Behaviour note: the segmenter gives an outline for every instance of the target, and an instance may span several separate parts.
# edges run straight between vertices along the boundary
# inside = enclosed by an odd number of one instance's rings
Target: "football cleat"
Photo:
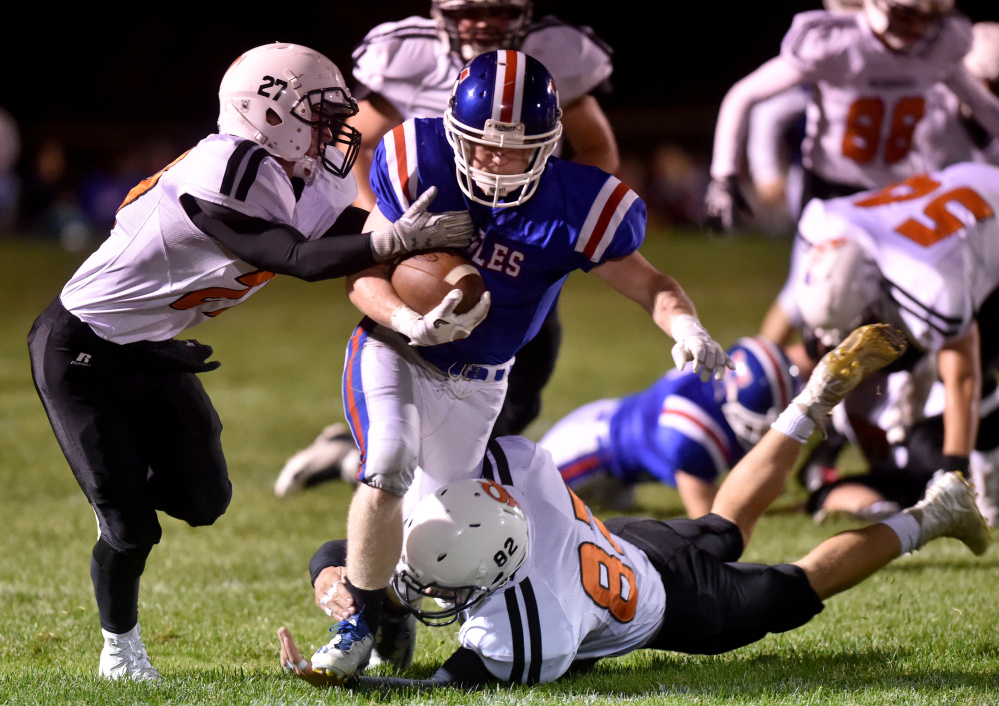
[[[974,488],[960,473],[938,471],[928,486],[923,498],[914,506],[903,511],[917,520],[921,529],[919,547],[938,537],[950,537],[960,540],[976,555],[982,555],[987,549],[991,540],[988,527],[976,504]]]
[[[841,343],[822,357],[809,379],[804,389],[793,401],[820,429],[825,438],[823,423],[834,407],[841,401],[869,374],[882,368],[897,359],[908,347],[902,332],[888,324],[871,324],[857,328]]]
[[[113,680],[128,678],[137,681],[158,681],[162,677],[151,664],[140,636],[140,628],[137,623],[131,630],[123,634],[115,634],[102,629],[104,644],[101,654],[99,666],[99,676]]]
[[[275,484],[274,492],[277,497],[284,497],[309,487],[331,480],[340,479],[352,484],[356,483],[352,473],[346,471],[344,462],[352,452],[357,452],[357,447],[347,425],[339,422],[326,427],[309,446],[293,455],[286,463],[282,469]]]
[[[345,680],[363,671],[369,662],[373,649],[375,637],[360,613],[340,622],[329,629],[334,635],[330,642],[315,653],[311,660],[313,670],[341,680]]]
[[[373,649],[369,663],[370,666],[387,665],[395,671],[403,671],[411,666],[414,655],[417,637],[417,620],[415,616],[407,611],[403,613],[396,613],[383,609],[375,640]]]

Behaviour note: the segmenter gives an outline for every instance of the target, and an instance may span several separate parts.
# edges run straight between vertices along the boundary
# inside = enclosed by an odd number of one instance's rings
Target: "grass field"
[[[999,704],[999,549],[977,559],[958,543],[947,539],[899,561],[858,588],[829,601],[825,611],[805,627],[716,658],[643,651],[601,663],[594,673],[535,688],[505,687],[472,694],[449,690],[429,694],[320,691],[287,676],[278,666],[276,629],[287,624],[307,653],[324,642],[329,622],[313,605],[306,566],[318,544],[342,533],[350,491],[336,483],[280,501],[271,489],[283,461],[340,414],[339,379],[344,344],[358,316],[345,299],[341,282],[308,284],[280,277],[256,297],[189,334],[213,346],[223,367],[202,377],[226,426],[222,436],[235,488],[231,509],[211,528],[194,529],[163,516],[164,541],[152,552],[142,583],[140,618],[147,648],[166,681],[160,685],[108,684],[95,677],[101,637],[87,568],[95,534],[94,518],[57,447],[31,383],[25,340],[29,327],[82,259],[50,244],[0,239],[0,410],[0,703],[174,704],[367,703],[376,702],[564,704],[574,703],[723,704],[886,704]],[[670,366],[669,342],[636,306],[618,297],[595,277],[571,276],[561,303],[566,337],[555,377],[546,391],[543,415],[527,434],[536,439],[554,420],[583,402],[643,388]],[[783,279],[788,242],[750,237],[718,240],[683,234],[651,236],[642,250],[651,261],[677,277],[695,301],[704,324],[724,345],[754,331]],[[794,560],[844,524],[816,525],[794,510],[804,494],[793,485],[762,521],[745,559],[772,562]],[[453,628],[421,631],[413,676],[429,675],[456,645]],[[665,517],[681,512],[677,495],[663,487],[642,487],[639,497],[647,513]]]

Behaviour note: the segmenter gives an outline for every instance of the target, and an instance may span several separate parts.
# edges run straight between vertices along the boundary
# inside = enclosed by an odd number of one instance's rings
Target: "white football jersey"
[[[638,649],[656,635],[663,619],[666,597],[661,577],[642,550],[610,534],[584,503],[567,488],[547,451],[522,437],[503,437],[499,441],[502,453],[487,453],[482,476],[503,485],[526,512],[531,552],[508,586],[486,597],[467,613],[458,635],[461,645],[477,653],[492,674],[501,680],[516,682],[550,682],[563,675],[575,659],[611,657]]]
[[[807,110],[806,137],[802,147],[804,165],[826,180],[871,189],[934,168],[915,148],[914,133],[927,113],[933,85],[946,81],[963,68],[963,58],[971,43],[971,21],[959,14],[948,15],[939,31],[903,53],[889,50],[873,33],[861,12],[842,14],[814,11],[797,14],[781,44],[781,57],[791,63],[816,90]]]
[[[282,166],[257,144],[229,135],[213,134],[162,170],[133,188],[118,211],[110,236],[82,265],[61,291],[62,304],[103,338],[122,345],[142,340],[163,341],[240,303],[267,283],[274,275],[242,261],[192,225],[178,198],[184,193],[262,219],[299,228],[310,239],[317,238],[356,197],[356,184],[352,175],[341,181],[319,168],[315,183],[305,188],[301,205],[297,204],[292,183]]]
[[[404,119],[441,117],[446,109],[454,83],[464,62],[439,36],[435,20],[422,17],[410,17],[400,21],[384,23],[373,28],[353,53],[353,76],[359,83],[386,99]],[[529,27],[519,49],[541,61],[553,76],[563,108],[595,89],[612,74],[611,57],[606,49],[580,28],[548,18]]]
[[[811,245],[838,238],[854,238],[872,258],[882,274],[887,296],[884,313],[886,321],[903,325],[912,340],[924,350],[938,350],[948,341],[965,335],[984,299],[999,286],[999,167],[974,163],[961,163],[937,172],[915,176],[882,189],[826,201],[815,199],[808,204],[799,223],[799,234]]]

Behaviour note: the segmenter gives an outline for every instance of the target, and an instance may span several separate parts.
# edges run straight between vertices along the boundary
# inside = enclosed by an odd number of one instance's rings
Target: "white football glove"
[[[675,316],[671,321],[670,326],[671,337],[677,342],[672,349],[672,356],[677,369],[683,369],[686,363],[692,361],[692,371],[700,374],[701,380],[706,382],[713,374],[716,380],[721,380],[724,376],[726,367],[735,370],[735,365],[721,345],[714,341],[697,319],[690,315],[683,314]]]
[[[488,291],[483,294],[479,302],[470,310],[462,315],[453,312],[463,298],[462,290],[454,289],[447,294],[439,305],[423,316],[404,304],[392,312],[391,323],[393,329],[409,338],[411,346],[432,346],[466,338],[486,318],[490,305],[490,295]]]
[[[437,187],[429,187],[394,224],[384,229],[371,232],[370,238],[373,252],[379,262],[389,261],[404,253],[414,251],[441,248],[460,248],[469,244],[476,232],[470,216],[467,211],[454,211],[435,214],[426,211],[437,195]]]

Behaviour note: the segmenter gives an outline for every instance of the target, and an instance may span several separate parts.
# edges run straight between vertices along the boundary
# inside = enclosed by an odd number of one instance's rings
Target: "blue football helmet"
[[[549,158],[554,151],[562,132],[561,115],[556,87],[548,70],[537,60],[521,52],[509,50],[497,50],[480,55],[465,65],[456,81],[443,119],[446,136],[454,151],[458,183],[463,192],[473,201],[496,208],[516,206],[533,196]]]
[[[790,361],[780,346],[761,336],[740,338],[727,352],[735,364],[735,370],[727,370],[721,385],[724,391],[723,414],[743,446],[747,450],[757,443],[798,392],[800,385],[797,368]]]

